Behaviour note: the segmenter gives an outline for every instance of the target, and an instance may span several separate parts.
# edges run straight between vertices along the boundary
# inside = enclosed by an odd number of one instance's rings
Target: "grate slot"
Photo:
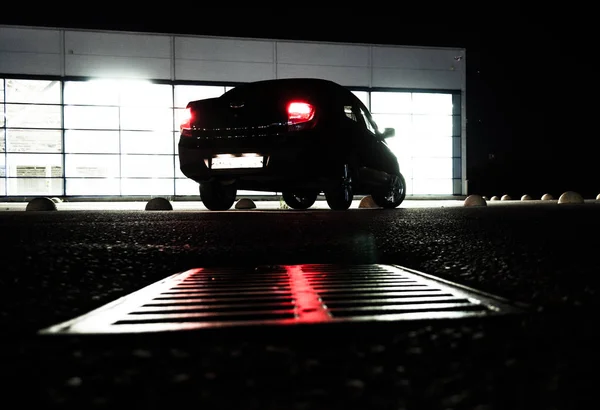
[[[215,298],[211,299],[205,298],[198,298],[196,299],[179,299],[174,301],[166,300],[154,300],[151,302],[144,305],[149,307],[172,306],[184,306],[188,305],[192,306],[196,306],[200,304],[204,306],[221,305],[225,302],[223,299]],[[228,305],[232,305],[237,304],[241,305],[252,304],[256,305],[273,303],[277,302],[282,304],[293,303],[293,298],[289,297],[284,297],[276,296],[278,297],[264,298],[249,298],[229,299],[225,300]]]
[[[348,289],[354,292],[358,291],[367,290],[379,289],[386,290],[405,290],[422,289],[426,289],[429,287],[427,285],[415,283],[415,284],[398,285],[392,284],[383,284],[380,286],[374,287],[374,284],[370,283],[369,286],[365,285],[361,286],[360,285],[352,286],[352,284],[338,284],[334,285],[320,284],[312,286],[316,291],[320,291],[324,290],[330,292],[343,291]]]
[[[436,290],[435,292],[429,291],[418,292],[418,291],[409,293],[403,292],[375,292],[351,294],[338,293],[336,294],[329,294],[325,292],[320,292],[321,298],[326,297],[327,301],[352,300],[370,300],[376,298],[401,299],[405,299],[419,297],[435,298],[442,297],[453,297],[453,294]]]
[[[432,304],[425,304],[401,306],[396,305],[381,307],[363,307],[347,309],[330,309],[333,315],[337,317],[342,317],[364,315],[375,316],[389,314],[396,314],[414,312],[427,312],[450,311],[485,311],[489,309],[485,306],[476,305],[468,303],[449,303],[440,305]]]
[[[194,269],[174,275],[75,319],[41,330],[41,334],[108,333],[131,333],[187,330],[214,327],[249,325],[288,325],[304,323],[332,323],[358,321],[386,321],[476,317],[515,313],[523,311],[505,300],[406,268],[393,265],[338,265],[306,264],[251,267],[247,269],[211,268]]]
[[[416,279],[409,277],[405,276],[396,274],[392,274],[388,272],[382,273],[360,273],[360,274],[348,272],[344,272],[344,275],[339,277],[338,276],[334,276],[330,273],[306,273],[305,277],[310,280],[340,281],[351,280],[363,279],[370,280],[388,279],[401,280],[409,280],[413,281]]]
[[[194,307],[177,305],[175,306],[163,306],[159,307],[143,305],[140,310],[129,313],[137,315],[148,314],[169,314],[175,312],[179,313],[224,312],[239,311],[240,309],[244,309],[258,311],[274,311],[281,308],[294,309],[295,305],[294,303],[282,303],[278,304],[241,304],[233,305],[229,304],[225,305],[215,305],[209,306],[204,304],[200,305],[196,304]]]
[[[211,286],[177,286],[173,288],[173,291],[194,292],[210,291],[211,292],[230,292],[233,290],[242,289],[254,291],[263,291],[267,292],[273,290],[289,290],[290,288],[288,285],[270,286],[251,284],[245,284],[241,283],[234,286],[233,285],[229,286],[215,285]]]
[[[318,287],[314,288],[319,291],[322,295],[334,293],[340,293],[344,292],[350,294],[370,292],[393,292],[404,293],[427,292],[431,293],[442,292],[442,290],[440,289],[429,288],[427,285],[416,285],[418,286],[404,287],[391,286],[387,287],[363,287],[355,289],[349,288],[338,288]]]
[[[187,315],[158,315],[141,319],[124,319],[114,322],[113,325],[149,324],[168,323],[219,322],[235,322],[254,321],[271,320],[294,319],[295,315],[292,313],[283,312],[279,313],[275,312],[269,313],[248,312],[250,313],[240,313],[236,315],[199,315],[195,314]]]
[[[332,287],[352,287],[363,286],[384,285],[389,286],[393,285],[402,286],[412,286],[419,285],[418,281],[401,279],[393,280],[389,279],[383,280],[351,280],[334,280],[336,281],[323,280],[315,281],[309,280],[309,283],[314,287],[316,286],[329,288]]]
[[[167,298],[171,299],[182,298],[199,298],[208,297],[231,298],[238,298],[246,296],[262,297],[266,298],[270,296],[284,295],[289,296],[291,291],[279,290],[272,290],[269,292],[265,290],[259,291],[245,291],[241,290],[237,292],[232,293],[229,289],[228,291],[202,291],[168,292],[160,293],[165,296],[156,297],[158,299]]]
[[[203,277],[198,274],[194,276],[184,280],[183,283],[212,283],[216,282],[225,283],[232,283],[243,282],[258,283],[281,282],[286,282],[288,278],[287,275],[281,275],[270,277],[266,277],[261,275],[255,274],[249,274],[246,276],[240,275],[232,276],[228,276],[208,275],[205,277]]]
[[[334,310],[337,308],[343,308],[377,306],[393,306],[422,304],[455,303],[472,303],[467,299],[463,298],[447,297],[435,299],[437,298],[424,297],[426,298],[406,298],[405,300],[385,299],[368,299],[360,301],[347,300],[324,302],[329,310]]]

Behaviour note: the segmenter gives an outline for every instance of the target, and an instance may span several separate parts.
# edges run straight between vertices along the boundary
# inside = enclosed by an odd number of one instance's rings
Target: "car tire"
[[[288,206],[293,209],[303,210],[311,207],[315,202],[318,196],[318,192],[311,191],[299,192],[283,191],[282,194],[283,199]]]
[[[373,193],[372,197],[374,201],[379,207],[387,209],[392,209],[398,207],[402,203],[406,196],[406,183],[404,178],[402,174],[398,174],[393,176],[392,181],[387,192],[383,193]]]
[[[353,200],[352,177],[351,178],[352,173],[348,164],[343,165],[343,171],[341,181],[327,188],[325,192],[326,200],[331,210],[347,210],[350,206]]]
[[[208,182],[201,182],[199,188],[201,200],[207,209],[216,211],[229,210],[235,201],[237,193],[237,189],[235,184],[224,185],[217,181],[212,181]]]
[[[353,194],[351,186],[348,185],[329,190],[325,192],[326,200],[330,209],[335,210],[348,210],[353,200]]]

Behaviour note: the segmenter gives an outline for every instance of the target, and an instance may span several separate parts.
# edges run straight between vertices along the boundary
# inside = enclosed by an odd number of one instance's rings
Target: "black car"
[[[347,210],[350,206],[354,195],[371,195],[377,205],[384,208],[395,208],[405,199],[406,185],[396,157],[389,148],[385,139],[394,135],[394,129],[390,128],[380,131],[363,103],[348,89],[332,81],[308,78],[295,78],[258,81],[237,86],[219,97],[188,102],[186,116],[180,128],[179,152],[180,168],[184,175],[200,184],[200,196],[203,203],[209,210],[227,210],[233,205],[238,189],[246,190],[280,192],[287,205],[294,209],[306,209],[312,206],[320,193],[324,193],[328,206],[334,210]]]

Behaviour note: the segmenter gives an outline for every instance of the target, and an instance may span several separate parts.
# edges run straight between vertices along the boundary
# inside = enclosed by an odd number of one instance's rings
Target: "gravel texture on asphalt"
[[[214,408],[277,409],[386,408],[395,409],[564,409],[587,408],[597,386],[598,339],[593,331],[597,324],[599,279],[598,254],[600,247],[600,204],[553,204],[477,207],[373,209],[294,211],[290,210],[209,212],[181,211],[86,211],[33,212],[9,211],[0,213],[2,270],[0,277],[0,328],[3,336],[0,357],[5,392],[21,403],[34,402],[49,408],[104,408],[138,406],[149,409],[182,404]],[[530,305],[530,312],[520,317],[458,320],[222,329],[165,335],[97,336],[39,336],[36,331],[85,313],[172,274],[196,267],[298,263],[395,263]]]

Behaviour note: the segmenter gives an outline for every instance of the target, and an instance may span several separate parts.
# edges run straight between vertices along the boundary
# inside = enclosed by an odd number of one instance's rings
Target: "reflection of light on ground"
[[[146,205],[147,201],[99,201],[97,202],[63,202],[57,204],[57,210],[144,210]],[[231,212],[254,212],[265,210],[287,212],[310,212],[313,210],[330,210],[325,200],[318,200],[311,209],[304,211],[281,209],[279,200],[267,200],[263,201],[255,200],[257,208],[253,210],[236,210],[232,207]],[[464,200],[405,200],[395,211],[404,208],[430,208],[451,207],[464,206]],[[206,210],[203,204],[199,201],[172,201],[173,210],[178,211],[191,211]],[[24,210],[27,204],[26,202],[5,202],[0,204],[0,211],[17,210]],[[358,209],[359,200],[354,200],[350,209],[356,212],[392,212],[395,210],[367,209]],[[368,244],[370,238],[361,238],[360,240]]]

